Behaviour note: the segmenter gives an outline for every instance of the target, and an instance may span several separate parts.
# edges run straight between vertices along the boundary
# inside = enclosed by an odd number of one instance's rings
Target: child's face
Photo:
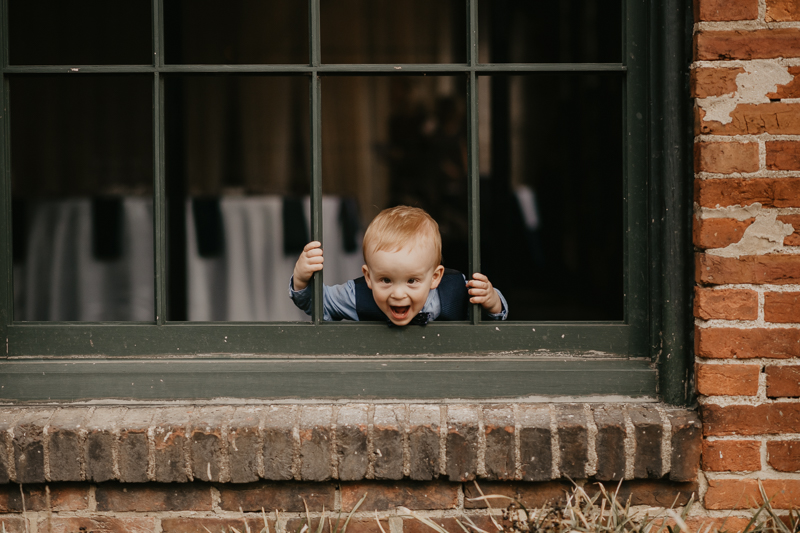
[[[361,268],[376,303],[383,313],[397,326],[407,325],[422,309],[431,290],[437,287],[445,270],[442,265],[433,266],[435,262],[433,246],[421,240],[416,243],[395,251],[369,251],[366,257],[368,264]]]

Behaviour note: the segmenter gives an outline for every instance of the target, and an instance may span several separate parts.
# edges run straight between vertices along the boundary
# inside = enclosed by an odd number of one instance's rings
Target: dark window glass
[[[308,40],[307,1],[289,0],[164,0],[166,62],[172,64],[222,64],[309,63]]]
[[[60,65],[153,64],[151,37],[151,2],[147,0],[113,1],[102,0],[8,0],[10,63],[14,65]]]
[[[389,0],[321,0],[321,53],[323,63],[462,63],[466,61],[466,2],[454,0],[409,0],[401,2]]]
[[[496,286],[504,290],[514,320],[621,320],[623,316],[623,174],[622,77],[617,75],[542,74],[538,75],[481,78],[481,153],[481,240],[482,268]]]
[[[18,76],[10,79],[15,319],[92,321],[129,320],[152,321],[154,315],[152,183],[152,78],[145,76],[79,76]]]

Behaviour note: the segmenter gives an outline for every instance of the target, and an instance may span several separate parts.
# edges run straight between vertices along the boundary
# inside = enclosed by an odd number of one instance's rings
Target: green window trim
[[[310,63],[306,65],[165,65],[161,0],[152,0],[154,64],[125,66],[9,66],[8,61],[8,0],[2,0],[2,115],[0,119],[0,202],[5,220],[0,235],[0,326],[7,346],[0,362],[0,401],[72,400],[118,397],[152,399],[208,397],[354,397],[375,398],[494,397],[600,395],[656,399],[677,404],[692,402],[690,382],[691,287],[690,206],[687,92],[688,2],[624,0],[623,64],[478,64],[477,43],[478,0],[467,0],[467,64],[379,65],[323,65],[320,61],[319,0],[309,0]],[[175,73],[240,73],[307,76],[310,89],[312,239],[321,240],[321,78],[334,74],[387,75],[452,74],[465,76],[467,91],[470,245],[470,266],[476,272],[480,260],[478,142],[478,76],[534,72],[611,72],[624,77],[624,179],[625,201],[624,320],[619,322],[526,322],[480,323],[480,313],[473,312],[471,323],[432,324],[423,328],[388,328],[379,324],[322,323],[321,282],[314,283],[315,300],[312,323],[179,323],[166,321],[166,200],[164,133],[164,75]],[[101,323],[13,322],[9,113],[9,75],[74,74],[153,74],[155,321],[151,323]],[[159,386],[168,366],[169,374],[183,377],[168,386]]]

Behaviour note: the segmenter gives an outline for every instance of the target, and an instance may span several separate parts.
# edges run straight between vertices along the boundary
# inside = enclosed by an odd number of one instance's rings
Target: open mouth
[[[391,311],[393,319],[402,320],[407,317],[410,310],[410,306],[390,306]]]

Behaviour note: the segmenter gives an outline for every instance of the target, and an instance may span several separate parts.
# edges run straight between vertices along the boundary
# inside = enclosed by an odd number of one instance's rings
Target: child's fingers
[[[489,282],[488,277],[480,273],[474,273],[473,276],[473,280],[478,280],[484,282]]]
[[[322,256],[323,252],[321,248],[314,248],[304,252],[307,258],[308,256],[309,258],[314,257]]]
[[[310,242],[306,245],[305,246],[303,250],[304,252],[308,252],[313,249],[321,247],[321,243],[318,241],[313,241],[311,242]]]

